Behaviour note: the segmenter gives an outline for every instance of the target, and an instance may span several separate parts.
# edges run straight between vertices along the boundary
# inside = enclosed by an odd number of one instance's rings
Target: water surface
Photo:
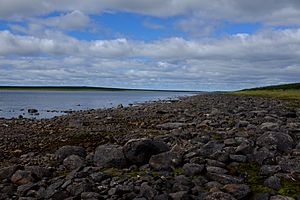
[[[104,108],[115,107],[120,104],[126,106],[130,104],[136,104],[148,101],[152,101],[169,99],[173,99],[180,96],[186,96],[193,95],[193,93],[179,92],[161,92],[139,91],[47,91],[25,90],[0,90],[0,117],[9,118],[17,117],[21,115],[28,118],[49,118],[60,115],[67,114],[63,111],[71,111]],[[28,109],[33,109],[31,108],[37,109],[39,114],[40,115],[32,115],[28,113]]]

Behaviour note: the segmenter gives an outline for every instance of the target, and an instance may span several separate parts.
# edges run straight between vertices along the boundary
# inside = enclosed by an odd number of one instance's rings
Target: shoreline
[[[113,198],[123,199],[130,194],[132,198],[141,197],[151,198],[145,193],[141,193],[132,188],[124,190],[125,185],[131,185],[139,187],[139,191],[151,190],[154,196],[163,195],[169,198],[173,198],[177,195],[183,195],[193,199],[202,195],[207,199],[217,194],[221,198],[241,199],[236,194],[238,189],[242,191],[242,198],[249,198],[261,193],[265,193],[271,196],[281,195],[296,198],[300,188],[293,179],[300,181],[300,169],[297,164],[300,160],[300,110],[289,106],[287,102],[269,98],[213,93],[184,97],[177,101],[171,101],[147,102],[137,106],[91,110],[73,113],[69,115],[40,120],[20,119],[0,120],[0,131],[2,139],[0,149],[1,156],[0,178],[5,177],[7,181],[0,183],[0,190],[13,185],[12,194],[28,196],[27,190],[21,194],[14,192],[20,187],[24,185],[12,178],[20,171],[33,174],[28,166],[40,167],[44,170],[51,168],[51,175],[45,173],[41,178],[32,177],[26,184],[39,184],[42,178],[47,178],[43,186],[33,187],[36,194],[42,188],[49,192],[44,197],[54,198],[57,193],[66,197],[83,198],[86,192],[105,199]],[[52,184],[58,184],[58,181],[69,183],[66,187],[51,191]],[[108,177],[101,180],[93,180],[93,173],[100,173]],[[73,192],[72,188],[76,188],[79,183],[84,189],[79,193]],[[267,181],[275,181],[280,182],[280,187],[275,187]],[[3,167],[7,167],[4,171],[10,169],[12,174],[3,175]],[[161,188],[157,188],[157,181],[163,181]],[[86,173],[82,178],[74,178],[78,174]],[[100,189],[100,185],[107,187],[107,191]],[[124,180],[115,185],[110,182]],[[70,151],[75,152],[76,156],[69,155]],[[62,159],[58,157],[62,154],[67,156]],[[169,157],[179,162],[168,161]],[[19,171],[13,166],[19,166]],[[188,184],[183,186],[183,180]],[[287,189],[293,187],[293,192]],[[278,137],[278,140],[269,139]],[[91,185],[85,181],[91,181]],[[105,158],[101,157],[105,153]],[[288,177],[292,174],[292,179]],[[108,146],[111,150],[107,151]]]

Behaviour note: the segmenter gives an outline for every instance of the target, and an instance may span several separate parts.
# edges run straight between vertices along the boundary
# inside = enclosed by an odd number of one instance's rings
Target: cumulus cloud
[[[170,16],[195,14],[210,19],[224,19],[233,21],[260,22],[271,25],[300,25],[300,4],[298,0],[287,0],[283,1],[279,0],[267,0],[263,1],[257,0],[248,1],[232,0],[215,0],[211,1],[201,0],[171,0],[167,1],[163,0],[156,0],[152,1],[144,0],[92,0],[88,1],[74,0],[54,0],[50,1],[46,0],[29,0],[25,1],[21,0],[0,0],[0,19],[17,19],[47,14],[55,11],[62,12],[71,12],[75,10],[79,10],[86,14],[94,14],[106,11],[122,11],[133,12],[148,15],[162,17],[166,17]]]
[[[117,87],[146,87],[148,83],[158,88],[164,83],[165,88],[197,89],[202,88],[217,89],[221,86],[225,89],[235,89],[244,87],[283,82],[299,81],[300,73],[300,29],[291,29],[276,31],[272,30],[262,31],[253,35],[239,34],[218,39],[203,40],[178,38],[170,38],[147,42],[129,40],[125,39],[82,41],[65,36],[64,40],[56,39],[49,39],[30,36],[24,36],[16,35],[8,31],[0,31],[0,70],[0,83],[8,80],[17,82],[23,80],[25,72],[27,82],[37,81],[42,83],[65,82],[72,83],[91,84],[108,85],[114,82]]]

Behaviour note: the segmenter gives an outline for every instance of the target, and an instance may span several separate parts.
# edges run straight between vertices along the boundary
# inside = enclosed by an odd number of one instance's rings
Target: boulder
[[[164,152],[169,151],[170,149],[168,145],[162,141],[158,140],[142,139],[135,139],[137,140],[132,140],[128,141],[124,146],[123,149],[125,156],[131,164],[142,165],[148,163],[151,156],[154,155]]]
[[[86,153],[85,149],[79,146],[73,146],[68,145],[64,146],[60,148],[55,152],[57,153],[55,153],[59,160],[63,161],[65,158],[71,155],[76,155],[81,157],[84,158],[86,157]]]
[[[69,156],[63,160],[63,164],[66,169],[69,170],[74,170],[80,167],[84,166],[84,161],[80,156],[76,155],[71,155]]]
[[[114,167],[118,168],[122,168],[127,166],[127,162],[125,156],[123,152],[123,148],[121,146],[115,145],[101,145],[97,147],[94,156],[94,164],[97,166],[107,168]]]
[[[193,176],[198,175],[203,171],[204,167],[204,165],[201,165],[193,163],[186,163],[185,165],[184,163],[183,170],[183,174],[187,176]]]
[[[171,151],[169,151],[155,155],[152,156],[149,161],[150,166],[157,170],[169,170],[174,168],[178,166],[182,163],[183,155],[184,151],[179,146],[175,146]]]
[[[257,145],[261,146],[262,147],[268,147],[266,148],[271,149],[274,147],[283,152],[285,152],[291,149],[295,146],[295,143],[292,137],[287,134],[283,133],[275,132],[267,132],[260,136],[257,140]]]
[[[272,176],[270,177],[264,181],[264,185],[275,190],[278,190],[281,186],[280,178],[279,178],[275,176]]]

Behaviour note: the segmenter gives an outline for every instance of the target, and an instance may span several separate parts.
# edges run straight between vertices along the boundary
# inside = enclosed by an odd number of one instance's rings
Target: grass
[[[275,98],[289,101],[298,107],[300,106],[300,83],[296,83],[292,84],[288,84],[282,85],[271,86],[256,88],[242,90],[233,92],[228,92],[231,94],[243,95],[258,96]]]

